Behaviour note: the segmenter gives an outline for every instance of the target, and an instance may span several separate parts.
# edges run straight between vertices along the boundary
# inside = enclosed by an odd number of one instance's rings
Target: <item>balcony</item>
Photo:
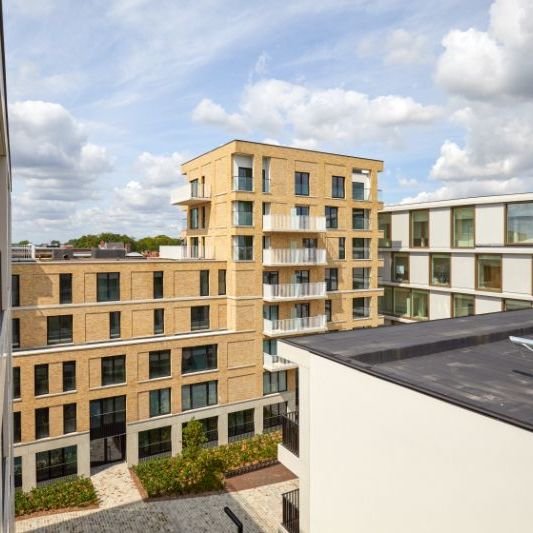
[[[275,372],[279,371],[292,369],[297,368],[297,365],[286,359],[279,356],[265,353],[263,355],[263,368],[270,372]]]
[[[358,188],[360,187],[352,187],[352,200],[357,201],[373,201],[371,188],[364,187]],[[376,192],[377,194],[375,200],[382,203],[382,190],[378,188]]]
[[[299,265],[326,265],[326,249],[309,248],[293,249],[263,249],[263,265],[268,266]]]
[[[198,246],[161,246],[159,258],[179,260],[205,260],[214,259],[214,252],[210,247],[202,248]]]
[[[171,196],[171,203],[174,205],[192,205],[204,203],[210,201],[211,195],[210,187],[207,185],[195,184],[191,183],[189,190],[182,191],[180,190],[174,191]]]
[[[298,412],[293,412],[282,415],[282,445],[296,456],[299,456],[299,416]]]
[[[318,315],[313,317],[295,318],[275,320],[264,319],[263,333],[268,336],[273,337],[294,334],[319,332],[326,331],[327,328],[326,315]]]
[[[282,527],[289,533],[300,533],[299,520],[299,488],[282,494]]]
[[[318,282],[314,283],[304,283],[282,284],[263,284],[263,299],[266,301],[283,301],[307,299],[318,299],[326,297],[326,286],[325,282]]]
[[[279,215],[263,215],[263,230],[270,232],[326,232],[326,218],[323,216],[314,216],[316,217],[300,215]]]

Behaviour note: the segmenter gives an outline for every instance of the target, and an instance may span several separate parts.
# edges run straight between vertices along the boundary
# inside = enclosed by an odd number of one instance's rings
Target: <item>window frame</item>
[[[73,315],[52,315],[47,317],[47,345],[55,345],[73,343]],[[52,339],[50,333],[51,325],[56,319],[59,323],[59,329],[58,327],[59,334],[57,339]],[[65,331],[68,331],[69,329],[71,334],[63,336]]]
[[[153,271],[153,299],[164,299],[164,271]]]
[[[295,171],[294,178],[294,192],[295,196],[310,196],[310,173],[302,171]],[[307,191],[305,192],[298,192],[299,188],[302,191]]]
[[[429,285],[436,287],[445,287],[450,288],[452,285],[452,258],[451,254],[447,253],[435,253],[429,253]],[[448,262],[448,283],[444,284],[434,283],[433,278],[434,270],[434,266],[433,262],[434,258],[447,258]]]
[[[450,293],[450,298],[451,302],[450,309],[451,318],[457,318],[476,315],[476,300],[475,295],[457,292]],[[472,306],[473,310],[472,314],[456,316],[455,311],[455,298],[458,296],[472,298]]]
[[[72,273],[59,273],[59,304],[72,304]]]
[[[195,331],[210,330],[210,305],[203,305],[201,306],[191,306],[190,311],[190,323],[191,331]],[[207,320],[204,318],[203,320],[193,319],[193,313],[198,312],[199,312],[200,308],[204,314],[207,308]]]
[[[16,317],[18,318],[12,318],[12,348],[14,349],[19,348],[21,347],[20,336],[20,318]]]
[[[151,380],[172,377],[172,364],[171,349],[164,349],[162,350],[157,350],[149,351],[148,356],[148,379]],[[162,368],[166,369],[168,361],[168,373],[161,374]]]
[[[54,449],[37,452],[35,457],[36,461],[35,465],[37,486],[52,480],[77,475],[78,471],[77,463],[78,459],[78,454],[77,445],[73,445]],[[59,454],[61,457],[61,462],[54,465],[53,456]],[[45,467],[39,467],[39,463],[45,458],[43,457],[47,457]],[[70,461],[67,461],[67,455],[71,452],[74,459]],[[38,475],[45,470],[47,475]],[[57,475],[52,475],[52,472],[57,473]]]
[[[430,209],[415,209],[409,211],[409,242],[410,248],[419,249],[426,249],[430,248]],[[415,246],[413,241],[414,237],[414,215],[417,213],[427,213],[427,222],[425,222],[427,225],[427,236],[425,236],[427,243],[426,245]]]
[[[97,302],[120,301],[120,280],[121,282],[120,272],[97,272],[97,283],[96,290]],[[105,282],[106,286],[104,291],[100,289],[100,284]],[[112,288],[110,282],[112,281],[116,283],[116,287]],[[115,292],[115,288],[116,290],[116,295]]]
[[[34,395],[35,397],[47,395],[49,394],[49,383],[50,379],[49,374],[49,363],[42,363],[34,365]],[[44,381],[44,385],[38,383],[38,379],[44,376],[38,376],[38,372],[42,370],[45,374]],[[41,391],[41,386],[44,392],[38,392]]]
[[[12,368],[13,390],[13,399],[21,399],[21,371],[20,366],[13,366]]]
[[[226,283],[226,269],[218,269],[218,295],[226,295],[227,288]]]
[[[395,283],[410,283],[410,252],[393,252],[391,255],[391,281]],[[398,281],[395,274],[396,258],[399,257],[407,257],[407,275],[406,279]]]
[[[68,434],[77,432],[77,404],[74,402],[66,404],[63,404],[63,434]],[[73,413],[68,414],[67,411],[69,409],[73,410]],[[66,427],[70,423],[71,425],[73,420],[73,427]]]
[[[199,270],[199,296],[210,296],[210,270]]]
[[[203,381],[205,382],[186,384],[182,385],[181,390],[181,411],[188,411],[216,405],[219,403],[218,396],[218,380]],[[205,395],[206,401],[205,405],[194,405],[194,390],[201,387],[205,387]],[[210,388],[214,387],[214,402],[210,402]],[[188,390],[188,407],[185,406],[184,396]]]
[[[345,186],[346,180],[344,176],[332,175],[331,178],[331,196],[332,198],[341,199],[345,199],[346,195]],[[338,185],[338,180],[341,180],[342,188],[342,195],[336,195],[335,193],[340,190]]]
[[[455,249],[472,249],[476,247],[476,205],[465,205],[463,206],[453,206],[450,210],[450,248]],[[455,212],[463,209],[473,209],[473,236],[472,240],[473,242],[472,246],[457,246],[455,243]]]
[[[121,338],[121,311],[111,311],[109,314],[109,338],[112,339]],[[118,334],[116,330],[118,324]],[[118,316],[118,320],[116,319]]]
[[[218,369],[218,344],[208,344],[204,345],[191,347],[186,347],[182,348],[181,359],[181,375],[187,375],[200,372],[213,371]],[[197,357],[203,361],[205,358],[205,366],[199,365],[197,363],[193,365],[188,364],[196,361]],[[195,351],[204,349],[204,353],[195,353]]]
[[[503,284],[503,258],[502,254],[475,254],[475,289],[481,291],[487,292],[502,293]],[[499,267],[498,288],[492,288],[480,287],[479,283],[480,267],[480,258],[488,256],[498,258],[499,258]]]
[[[263,396],[285,392],[288,390],[288,376],[286,370],[271,372],[264,370],[263,373]]]
[[[21,411],[13,411],[13,444],[20,443],[22,440],[22,415]]]
[[[20,274],[11,274],[11,307],[20,307]]]
[[[522,204],[531,204],[531,208],[533,209],[533,200],[529,200],[531,201],[511,202],[505,204],[504,215],[504,240],[505,246],[509,246],[514,247],[518,246],[521,247],[533,247],[533,242],[525,243],[515,243],[509,241],[509,207]]]
[[[67,361],[62,361],[62,391],[64,392],[75,391],[77,386],[76,379],[76,360],[71,360]],[[74,370],[73,375],[73,387],[67,387],[66,385],[71,378],[65,374],[67,365],[72,365]]]
[[[167,453],[172,453],[171,425],[149,429],[143,431],[139,431],[138,436],[138,455],[139,459],[143,459]],[[146,453],[146,449],[151,451],[155,449],[157,450],[152,453]],[[145,440],[146,435],[146,443],[141,444],[141,440]],[[156,441],[152,440],[151,436],[156,436]]]
[[[113,386],[125,384],[127,379],[126,364],[126,355],[117,355],[111,356],[101,357],[101,386],[104,387],[109,386]],[[118,361],[122,361],[122,374],[123,379],[120,381],[117,380],[109,381],[117,372]],[[108,365],[106,364],[110,364],[111,370],[103,368]]]
[[[166,387],[158,389],[149,390],[149,417],[152,418],[160,416],[169,415],[172,411],[172,403],[171,405],[172,398],[171,387]],[[157,409],[154,411],[152,410],[153,404],[157,404]],[[163,395],[168,395],[168,398],[164,399]],[[165,407],[165,402],[167,408],[166,410],[162,408]]]
[[[36,408],[34,413],[35,421],[35,440],[39,440],[50,436],[50,424],[49,407],[43,407],[41,408]],[[43,416],[42,422],[44,422],[43,427],[38,423],[40,415],[44,415]]]
[[[326,222],[326,229],[339,229],[339,210],[338,206],[328,206],[326,205],[324,210]]]
[[[165,308],[157,308],[153,310],[153,327],[154,335],[163,335],[165,330]]]

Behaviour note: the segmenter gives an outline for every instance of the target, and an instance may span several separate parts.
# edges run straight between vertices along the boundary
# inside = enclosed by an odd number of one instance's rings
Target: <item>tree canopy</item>
[[[95,235],[93,234],[84,235],[78,238],[71,239],[66,243],[78,248],[93,248],[97,247],[101,241],[108,242],[121,242],[130,245],[131,251],[143,252],[146,251],[157,251],[161,245],[177,245],[181,244],[182,240],[177,238],[173,238],[165,235],[159,235],[152,237],[147,236],[139,239],[130,236],[114,233],[106,232]]]

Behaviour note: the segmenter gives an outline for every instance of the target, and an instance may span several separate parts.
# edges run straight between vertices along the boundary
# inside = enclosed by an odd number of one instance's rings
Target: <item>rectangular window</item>
[[[76,389],[76,361],[65,361],[62,365],[62,372],[63,392],[71,391]]]
[[[60,289],[60,304],[67,304],[72,303],[72,274],[68,273],[59,275]]]
[[[17,399],[21,398],[21,393],[20,372],[20,367],[14,367],[12,368],[13,378],[13,399]]]
[[[164,309],[154,309],[154,335],[164,334]]]
[[[234,180],[234,190],[241,191],[245,191],[249,192],[253,191],[253,169],[249,167],[242,167],[238,166],[238,176]]]
[[[200,217],[199,212],[200,214],[199,208],[191,208],[189,212],[189,229],[199,229],[200,227]]]
[[[159,455],[170,455],[172,447],[171,444],[171,426],[167,426],[138,432],[138,449],[139,459],[143,459]]]
[[[366,260],[370,259],[370,246],[371,240],[364,238],[352,238],[352,259],[357,260]]]
[[[162,299],[164,296],[164,291],[163,287],[164,275],[163,271],[155,271],[153,274],[153,299]]]
[[[370,268],[361,268],[357,267],[352,269],[352,290],[362,290],[370,288]]]
[[[304,249],[317,249],[318,245],[318,240],[315,238],[303,238],[302,241]]]
[[[264,339],[263,342],[263,352],[270,355],[277,355],[277,340],[275,339]]]
[[[333,291],[338,290],[338,268],[326,268],[325,271],[326,291]]]
[[[378,229],[383,232],[383,237],[379,239],[379,247],[387,248],[391,247],[392,242],[391,237],[391,213],[378,213]]]
[[[11,283],[12,299],[12,307],[16,307],[20,306],[20,276],[18,275],[13,274],[11,278],[12,284]]]
[[[17,443],[21,442],[21,412],[19,411],[14,411],[13,414],[13,443]]]
[[[475,209],[472,205],[468,207],[456,207],[452,208],[452,246],[459,248],[472,248],[475,244]]]
[[[378,314],[391,316],[394,315],[393,302],[393,287],[384,287],[384,292],[383,296],[378,297]]]
[[[57,316],[51,316],[47,317],[47,344],[52,345],[64,343],[70,343],[73,341],[72,330],[72,325],[73,319],[72,315],[61,315]]]
[[[426,291],[416,290],[412,290],[411,298],[412,306],[412,311],[411,316],[416,319],[420,319],[420,320],[429,318],[429,293]]]
[[[49,437],[49,408],[40,408],[35,410],[35,438],[38,439],[45,438]]]
[[[262,179],[262,192],[265,193],[269,193],[270,191],[270,158],[263,158]]]
[[[325,206],[326,228],[331,229],[337,229],[338,227],[338,208],[336,207],[329,206]]]
[[[352,230],[370,230],[370,223],[369,210],[361,209],[352,209]]]
[[[101,358],[101,376],[102,386],[126,383],[125,355],[105,357]]]
[[[286,391],[287,389],[287,371],[272,372],[264,371],[263,374],[263,393],[264,395]]]
[[[209,306],[195,306],[191,308],[191,330],[193,331],[209,329],[210,325],[209,314]]]
[[[506,209],[506,227],[507,229],[506,244],[516,244],[529,245],[533,244],[533,202],[526,202],[522,203],[507,204]]]
[[[475,314],[475,300],[473,295],[459,294],[452,294],[452,307],[453,317],[463,317],[473,315]]]
[[[366,189],[364,182],[356,181],[352,181],[352,199],[359,201],[365,201],[369,199],[369,190]]]
[[[171,354],[170,350],[161,350],[159,351],[153,351],[149,352],[149,379],[154,379],[171,376]]]
[[[217,380],[205,382],[195,384],[182,386],[182,411],[214,405],[218,404],[217,387]]]
[[[163,388],[165,389],[152,390],[149,395],[150,417],[154,417],[169,414],[171,410],[171,388]]]
[[[431,254],[430,259],[430,285],[449,287],[451,278],[451,260],[449,254]]]
[[[476,255],[477,275],[477,284],[476,288],[479,289],[491,291],[501,291],[501,279],[502,275],[501,264],[501,256],[497,255]]]
[[[235,441],[253,436],[255,431],[254,424],[254,409],[249,409],[228,414],[228,438],[229,442]]]
[[[392,276],[391,274],[392,281],[397,282],[404,283],[409,282],[409,254],[403,253],[394,253],[392,256]]]
[[[325,313],[327,320],[327,322],[331,322],[332,320],[332,300],[328,299],[326,300],[325,301]]]
[[[219,269],[218,272],[218,295],[225,295],[226,293],[226,270],[224,269]]]
[[[19,348],[20,346],[20,319],[18,318],[13,318],[12,321],[12,348]]]
[[[411,237],[411,247],[422,248],[427,248],[429,245],[429,210],[410,211]]]
[[[126,433],[126,396],[121,396],[109,397],[90,401],[90,439],[92,440],[115,435],[121,435]]]
[[[18,456],[13,458],[14,472],[14,483],[15,489],[21,489],[22,487],[22,456]]]
[[[121,334],[121,311],[114,311],[109,313],[109,317],[110,337],[111,339],[116,338],[120,338]]]
[[[209,345],[195,347],[183,348],[182,353],[182,374],[190,373],[214,369],[217,369],[217,344]]]
[[[411,316],[411,292],[409,289],[399,288],[395,287],[394,290],[394,315],[407,317]]]
[[[340,176],[332,176],[332,198],[345,198],[345,178]]]
[[[362,298],[358,297],[359,298],[353,298],[352,303],[352,317],[355,321],[355,319],[366,318],[370,317],[370,298],[366,297]]]
[[[253,260],[253,236],[234,236],[233,238],[234,260],[236,261]]]
[[[108,273],[97,273],[97,302],[116,301],[120,300],[120,273],[116,272],[112,272]]]
[[[77,475],[77,446],[72,446],[39,452],[35,454],[36,462],[36,477],[37,485],[48,481],[54,479]]]
[[[236,226],[253,226],[253,202],[249,201],[234,201],[233,204],[233,224]]]
[[[526,309],[530,309],[532,306],[532,302],[530,301],[511,299],[505,299],[503,307],[504,311],[508,311]]]
[[[63,405],[63,426],[64,424],[63,432],[64,434],[76,432],[77,431],[76,412],[76,403],[71,403]]]
[[[344,237],[340,237],[338,241],[338,256],[339,260],[344,260],[346,257],[346,238]]]
[[[305,172],[295,172],[295,195],[300,195],[309,196],[309,173]]]
[[[305,284],[310,283],[310,271],[308,270],[295,270],[294,275],[294,279],[295,283],[301,284]]]
[[[209,296],[209,270],[202,270],[199,272],[200,278],[200,296]]]
[[[49,369],[48,364],[40,364],[34,366],[34,392],[35,396],[44,395],[49,393]]]
[[[287,402],[283,402],[269,405],[263,407],[263,432],[269,432],[279,430],[281,427],[281,416],[287,414]]]

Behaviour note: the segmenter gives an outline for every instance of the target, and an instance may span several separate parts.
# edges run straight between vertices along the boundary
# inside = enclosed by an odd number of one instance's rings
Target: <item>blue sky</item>
[[[14,240],[27,238],[37,242],[69,238],[87,232],[114,231],[140,236],[161,233],[176,235],[182,227],[178,210],[169,205],[170,190],[183,186],[179,162],[236,137],[341,152],[385,160],[380,186],[386,202],[533,190],[533,6],[529,0],[451,0],[435,3],[419,0],[242,1],[238,0],[118,0],[73,2],[69,0],[14,0],[5,4],[6,45],[14,175]]]

